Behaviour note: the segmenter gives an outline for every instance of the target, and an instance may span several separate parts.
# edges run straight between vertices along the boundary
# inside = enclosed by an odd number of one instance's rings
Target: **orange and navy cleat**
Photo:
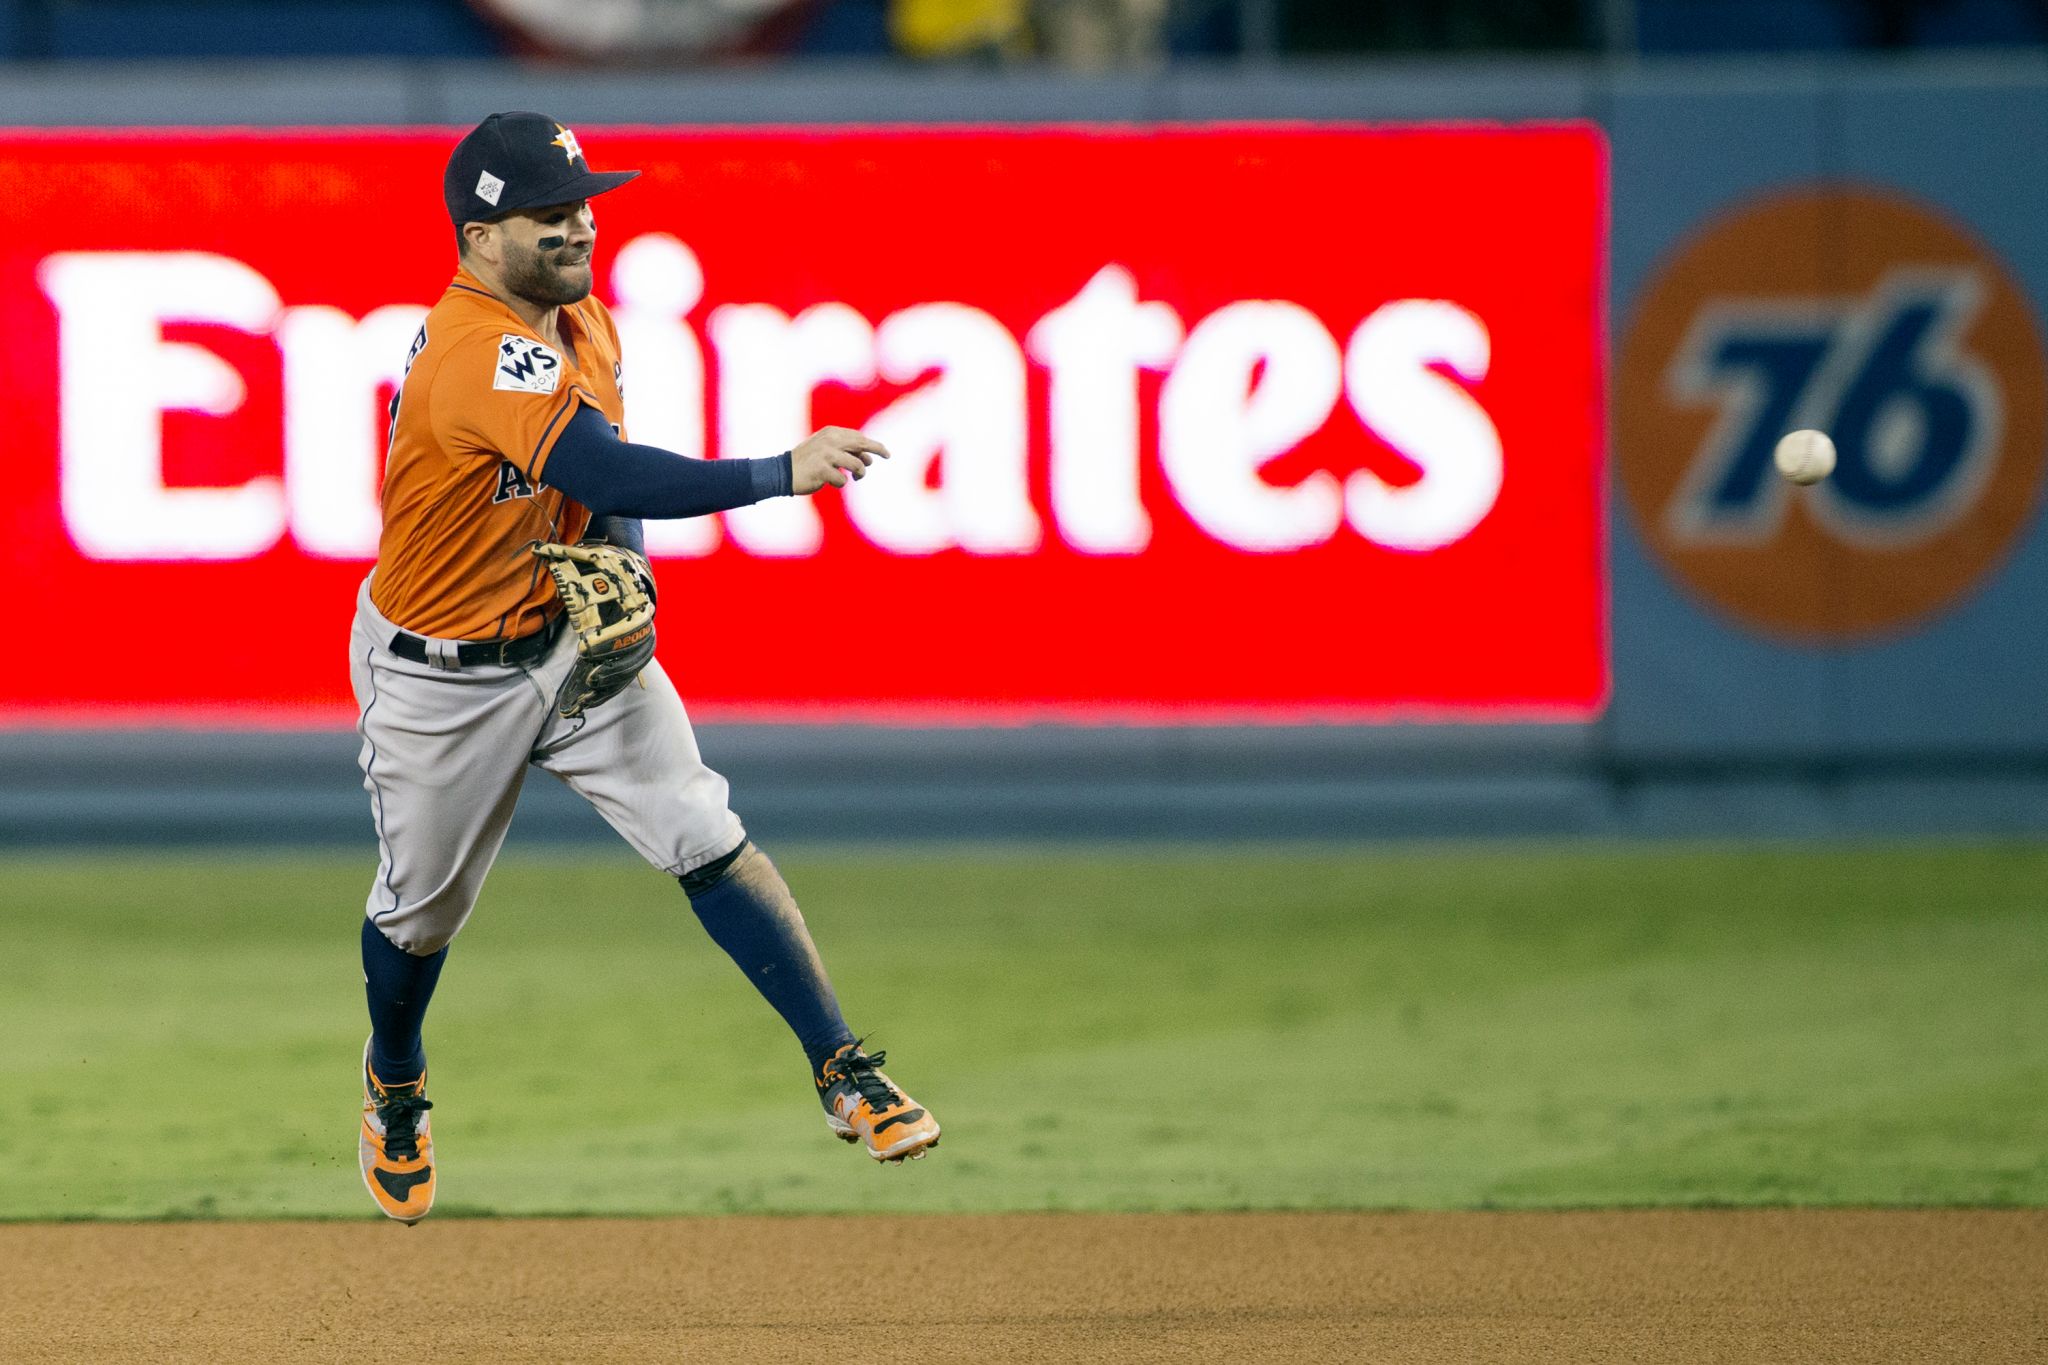
[[[940,1140],[941,1130],[937,1121],[878,1069],[887,1057],[882,1051],[868,1056],[856,1041],[841,1048],[824,1065],[815,1079],[832,1133],[847,1142],[863,1141],[870,1156],[879,1161],[892,1162],[922,1158]]]
[[[370,1065],[370,1049],[366,1042],[363,1067],[364,1102],[359,1144],[360,1164],[365,1185],[385,1215],[408,1224],[416,1223],[430,1211],[435,1196],[436,1176],[427,1111],[433,1106],[425,1097],[425,1074],[413,1083],[386,1087],[376,1077]]]

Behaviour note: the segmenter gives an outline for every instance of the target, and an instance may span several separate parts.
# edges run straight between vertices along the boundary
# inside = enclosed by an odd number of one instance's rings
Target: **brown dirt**
[[[1418,1362],[1593,1361],[2040,1361],[2048,1355],[2048,1212],[1753,1211],[1526,1214],[1091,1215],[438,1222],[0,1226],[0,1358],[8,1361],[223,1360],[937,1362],[1233,1360]]]

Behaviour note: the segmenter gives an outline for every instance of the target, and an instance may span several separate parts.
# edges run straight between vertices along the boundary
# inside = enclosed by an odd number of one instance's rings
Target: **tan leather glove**
[[[557,709],[564,718],[573,718],[615,696],[636,680],[655,653],[655,587],[648,561],[631,549],[600,542],[576,544],[536,542],[531,552],[545,562],[567,611],[567,619],[576,636],[578,656],[557,696]]]

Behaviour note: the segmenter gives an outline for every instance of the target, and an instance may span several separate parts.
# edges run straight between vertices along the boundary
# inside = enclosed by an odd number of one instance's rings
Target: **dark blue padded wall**
[[[461,0],[0,0],[0,55],[31,60],[382,57],[434,59],[491,57],[505,50],[497,35]]]

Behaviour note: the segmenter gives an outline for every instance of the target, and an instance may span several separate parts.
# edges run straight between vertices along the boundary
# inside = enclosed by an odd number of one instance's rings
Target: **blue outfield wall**
[[[1933,80],[1847,71],[1832,79],[1762,82],[1735,73],[1642,83],[1617,89],[1608,118],[1613,154],[1614,480],[1612,553],[1615,694],[1605,744],[1617,761],[1882,762],[1949,760],[1967,766],[2033,765],[2048,753],[2048,708],[2041,703],[2042,613],[2048,606],[2048,546],[2040,533],[2041,300],[2048,297],[2048,187],[2036,175],[1990,173],[2004,148],[2037,147],[2048,132],[2048,84],[2034,79]],[[1645,295],[1689,245],[1713,234],[1747,206],[1829,187],[1882,195],[1973,238],[1981,258],[1957,275],[1957,289],[2011,287],[2037,338],[2031,348],[1964,336],[1949,355],[1913,354],[1900,387],[1923,384],[1974,405],[1978,445],[1943,481],[1874,514],[1860,551],[1852,534],[1823,537],[1806,556],[1768,538],[1751,553],[1759,571],[1780,573],[1788,597],[1821,585],[1838,619],[1868,596],[1885,559],[1952,596],[1931,610],[1862,603],[1879,621],[1845,639],[1737,615],[1673,563],[1673,531],[1652,524],[1624,493],[1631,467],[1668,456],[1642,447],[1674,429],[1618,401],[1630,386],[1628,334],[1650,304]],[[1770,310],[1813,298],[1868,308],[1873,294],[1847,257],[1886,253],[1897,271],[1921,262],[1909,242],[1854,240],[1873,233],[1851,205],[1814,240],[1779,239],[1773,293],[1733,281],[1699,308],[1750,309],[1764,328],[1785,326]],[[1940,507],[1943,498],[1977,478],[2019,522],[2005,533],[1988,523],[1995,506]],[[1893,465],[1942,457],[1901,430]],[[1852,319],[1835,319],[1832,340],[1853,353]],[[1895,423],[1913,424],[1914,394],[1900,393]],[[1957,543],[1948,554],[1918,553],[1942,534]],[[1791,500],[1828,496],[1838,479]],[[1811,424],[1832,426],[1825,400]]]
[[[2040,340],[2048,288],[2048,184],[2025,160],[2048,141],[2048,71],[2037,62],[1930,60],[1602,66],[1573,63],[1341,67],[1100,79],[792,69],[686,78],[422,64],[223,73],[162,67],[0,73],[0,116],[18,123],[458,123],[504,106],[566,109],[589,121],[750,123],[1213,119],[1599,119],[1612,142],[1610,493],[1613,702],[1592,725],[1359,729],[707,729],[706,754],[734,778],[736,806],[762,838],[1266,837],[1275,836],[2037,834],[2048,828],[2048,709],[2040,701],[2048,569],[2040,491],[2048,463],[2048,388]],[[369,839],[351,734],[0,733],[0,844]],[[1846,435],[1835,480],[1795,491],[1756,464],[1779,426],[1818,425]],[[603,826],[554,783],[536,775],[518,821],[525,836],[600,837]]]

